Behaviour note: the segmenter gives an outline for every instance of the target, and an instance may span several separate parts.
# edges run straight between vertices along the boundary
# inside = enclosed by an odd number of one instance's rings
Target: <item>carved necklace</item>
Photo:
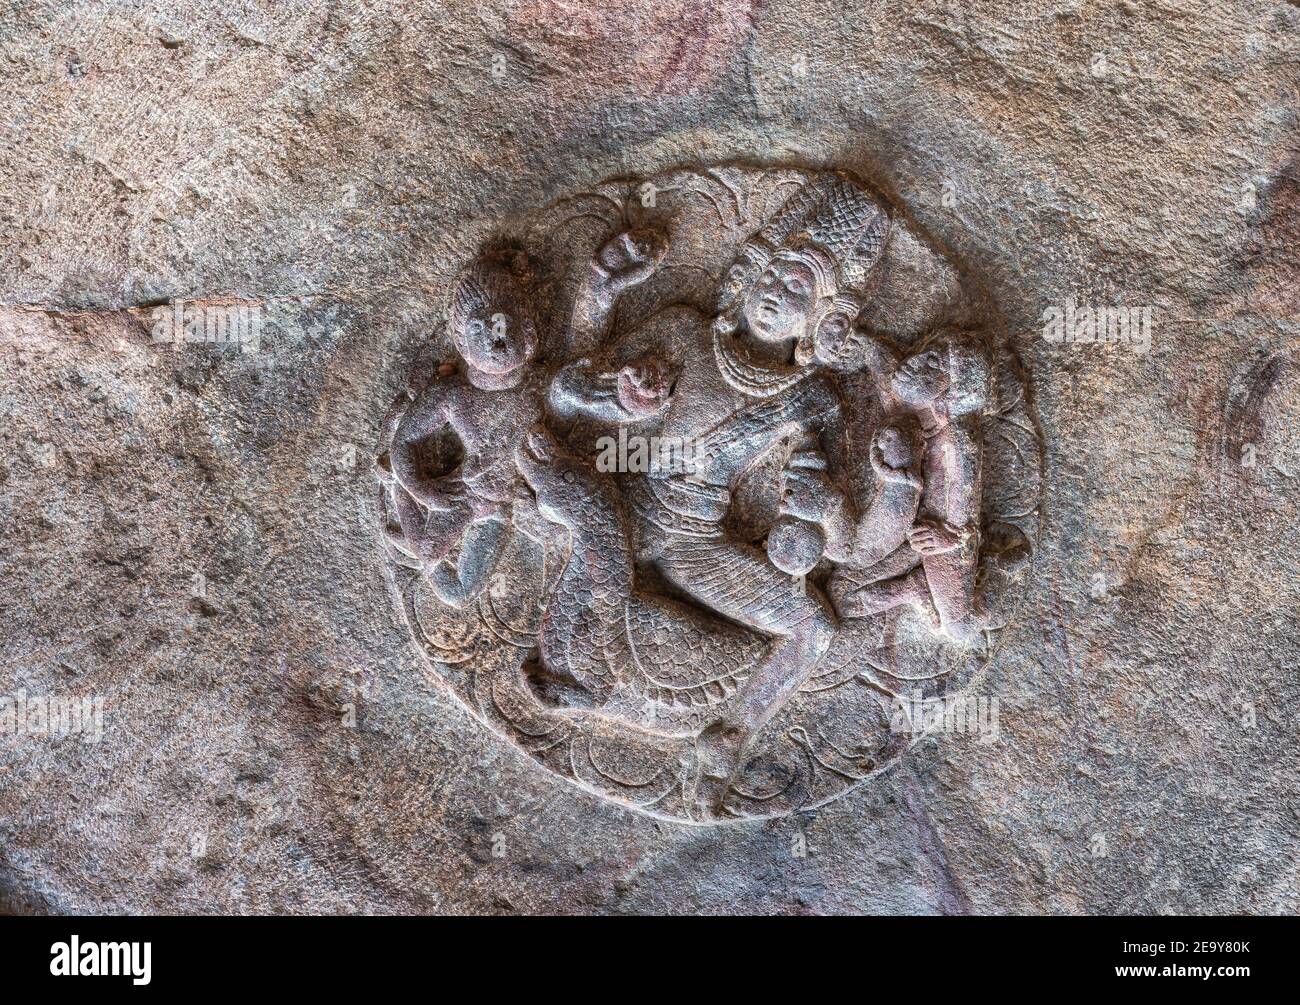
[[[712,333],[712,342],[716,361],[723,378],[729,386],[747,396],[765,398],[781,393],[798,383],[813,371],[812,365],[793,367],[756,361],[743,346],[722,330],[722,326],[715,324]]]

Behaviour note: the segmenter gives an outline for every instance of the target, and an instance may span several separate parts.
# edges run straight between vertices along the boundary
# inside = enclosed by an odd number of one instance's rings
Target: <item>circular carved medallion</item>
[[[842,173],[726,166],[612,181],[501,223],[498,239],[476,253],[446,295],[455,364],[393,403],[378,456],[380,529],[394,592],[413,639],[431,669],[470,711],[549,770],[596,794],[658,816],[700,823],[786,814],[830,801],[901,757],[989,660],[1017,602],[1038,536],[1041,448],[1022,372],[986,295],[875,192]]]

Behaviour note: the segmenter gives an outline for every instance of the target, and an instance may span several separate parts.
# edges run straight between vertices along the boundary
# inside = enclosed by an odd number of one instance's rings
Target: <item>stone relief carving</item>
[[[502,224],[500,241],[470,262],[448,295],[447,321],[459,361],[395,402],[384,425],[378,460],[381,533],[395,595],[427,664],[470,710],[550,770],[596,793],[659,816],[699,822],[778,815],[821,805],[896,760],[920,735],[919,725],[898,723],[908,699],[956,695],[988,660],[1011,613],[1039,531],[1040,447],[1021,371],[982,292],[877,195],[842,173],[724,167],[609,182]]]

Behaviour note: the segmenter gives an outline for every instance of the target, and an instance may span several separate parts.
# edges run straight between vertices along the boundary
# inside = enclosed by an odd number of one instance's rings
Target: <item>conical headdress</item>
[[[757,235],[773,252],[810,245],[824,253],[836,266],[838,291],[863,294],[870,273],[881,256],[889,231],[889,217],[883,207],[864,190],[842,176],[828,173],[819,176],[790,198]]]

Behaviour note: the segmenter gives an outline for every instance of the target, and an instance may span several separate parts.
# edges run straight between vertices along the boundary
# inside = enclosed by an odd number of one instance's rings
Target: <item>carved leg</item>
[[[435,592],[444,603],[456,608],[462,608],[478,597],[486,586],[509,537],[508,526],[505,520],[494,517],[472,523],[464,534],[464,539],[459,558],[455,565],[445,557],[427,569]]]
[[[657,564],[666,579],[711,610],[774,638],[771,647],[752,671],[725,717],[704,730],[696,743],[701,776],[696,795],[699,811],[716,816],[751,739],[804,683],[832,641],[837,625],[829,604],[815,588],[781,573],[756,549],[732,543],[674,538],[668,543]]]
[[[924,583],[917,584],[915,579],[906,579],[908,574],[920,568],[920,557],[908,544],[896,549],[875,565],[862,569],[840,567],[834,571],[828,584],[828,592],[840,617],[845,619],[866,617],[903,604],[917,604],[922,599],[929,603],[929,595]]]
[[[385,550],[390,560],[402,567],[421,571],[422,566],[409,543],[400,531],[396,531],[390,526],[392,502],[386,485],[381,484],[378,488],[375,496]]]
[[[941,630],[941,621],[933,603],[924,567],[919,565],[905,575],[863,586],[842,599],[839,607],[844,618],[857,618],[868,617],[901,606],[910,606],[926,619],[935,631]]]
[[[469,505],[460,505],[453,509],[427,511],[396,479],[388,478],[386,482],[393,501],[393,507],[401,532],[401,539],[390,537],[390,543],[415,556],[427,567],[431,568],[444,559],[462,538],[474,518]]]
[[[973,548],[926,556],[923,560],[926,581],[944,634],[959,644],[970,645],[981,640],[986,619],[977,614],[974,598],[977,552]]]

